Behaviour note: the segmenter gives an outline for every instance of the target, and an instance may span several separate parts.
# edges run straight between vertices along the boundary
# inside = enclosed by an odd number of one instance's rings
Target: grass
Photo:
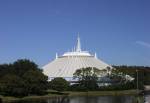
[[[70,91],[72,92],[66,92],[69,93],[69,96],[88,96],[86,95],[91,96],[114,96],[127,95],[137,95],[137,91],[135,90],[124,90],[120,91],[95,91],[81,92],[74,92]]]
[[[3,102],[10,101],[15,101],[19,100],[19,98],[8,96],[0,96],[0,97]]]
[[[49,92],[49,94],[42,96],[28,96],[21,98],[12,97],[6,96],[7,97],[3,96],[0,96],[1,99],[2,97],[2,101],[5,102],[17,101],[22,100],[34,100],[41,99],[39,100],[43,99],[50,98],[62,97],[67,96],[71,97],[76,96],[114,96],[129,95],[137,95],[137,91],[135,90],[124,90],[120,91],[94,91],[82,92],[78,92],[68,91],[61,93],[56,92],[58,91]]]
[[[62,97],[65,95],[63,95],[49,94],[48,95],[40,96],[27,96],[22,98],[12,97],[7,96],[5,97],[6,96],[1,96],[2,100],[2,102],[6,103],[7,101],[7,103],[10,102],[15,101],[19,101],[24,100],[22,101],[26,100],[24,101],[31,100],[38,100],[39,99],[40,100],[50,98]]]

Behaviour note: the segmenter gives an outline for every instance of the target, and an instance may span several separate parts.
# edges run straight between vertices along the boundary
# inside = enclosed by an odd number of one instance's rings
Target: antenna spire
[[[79,34],[78,32],[77,44],[76,48],[76,52],[81,52],[81,46]]]
[[[56,52],[56,59],[58,59],[58,54]]]
[[[95,57],[96,60],[97,58],[97,54],[96,52],[94,57]]]

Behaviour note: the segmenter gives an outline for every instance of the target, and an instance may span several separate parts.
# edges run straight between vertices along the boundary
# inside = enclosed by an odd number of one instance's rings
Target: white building
[[[79,69],[89,67],[93,67],[97,68],[101,70],[107,69],[107,67],[113,68],[112,67],[104,62],[97,58],[96,53],[95,54],[95,55],[90,54],[88,51],[82,51],[80,42],[80,38],[78,37],[77,41],[77,45],[74,51],[70,52],[67,52],[62,55],[63,56],[58,56],[56,53],[56,57],[55,60],[54,60],[43,67],[44,73],[46,75],[49,77],[49,80],[56,77],[62,77],[68,80],[72,80],[73,75],[77,69]]]

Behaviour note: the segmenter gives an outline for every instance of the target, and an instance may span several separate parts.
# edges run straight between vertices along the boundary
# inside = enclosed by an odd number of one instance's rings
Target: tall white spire
[[[81,51],[81,46],[79,34],[78,32],[77,44],[76,48],[76,52],[81,52],[82,50]]]
[[[95,51],[95,56],[94,56],[96,60],[97,58],[97,53]]]
[[[54,59],[58,59],[58,54],[56,52],[56,58]]]

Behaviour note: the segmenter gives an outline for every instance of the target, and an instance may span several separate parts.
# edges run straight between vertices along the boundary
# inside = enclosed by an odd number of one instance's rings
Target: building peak
[[[94,55],[92,55],[87,51],[82,51],[81,48],[81,44],[79,34],[78,32],[77,43],[75,47],[76,48],[73,48],[71,52],[65,52],[62,56],[62,57],[69,56],[89,56],[87,57],[91,56],[89,57],[93,56],[94,58]]]
[[[81,48],[81,44],[79,34],[78,32],[77,43],[76,48],[76,52],[81,52],[82,51]]]

